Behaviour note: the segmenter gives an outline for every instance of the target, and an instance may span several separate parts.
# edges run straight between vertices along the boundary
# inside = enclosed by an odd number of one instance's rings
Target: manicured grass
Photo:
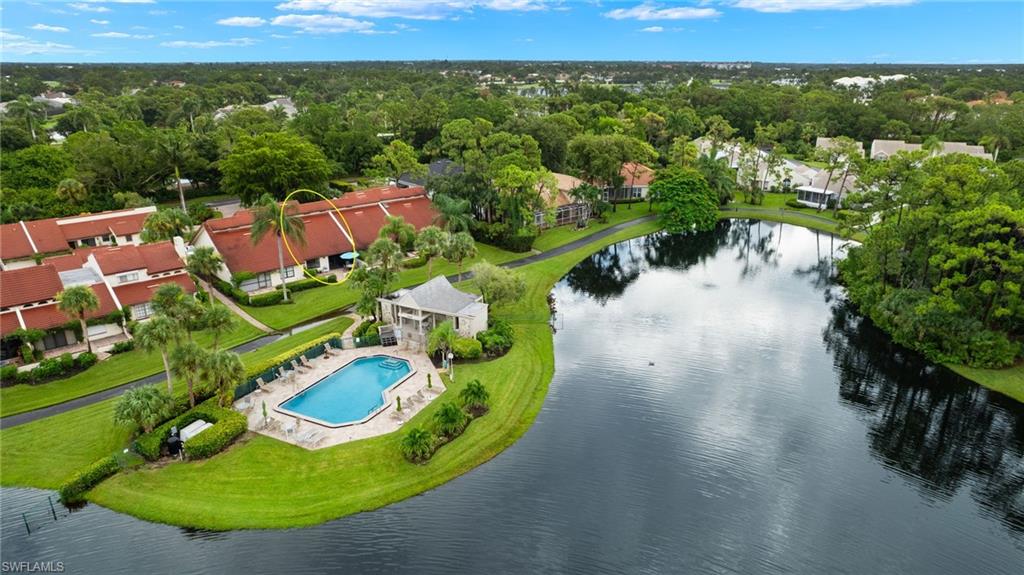
[[[355,512],[377,508],[433,488],[481,464],[509,446],[527,430],[542,405],[554,368],[553,349],[546,298],[551,286],[582,258],[605,245],[658,230],[657,223],[646,223],[561,256],[522,267],[528,281],[528,293],[520,303],[494,312],[514,322],[517,340],[509,355],[496,360],[456,366],[457,380],[446,393],[396,433],[334,447],[310,451],[262,436],[253,436],[216,457],[200,462],[179,463],[127,472],[106,481],[90,494],[91,501],[153,521],[214,529],[290,527],[315,524]],[[441,449],[427,465],[411,465],[400,456],[399,443],[406,429],[426,423],[443,402],[453,398],[470,379],[480,379],[491,393],[491,413],[473,422],[464,435]]]
[[[130,438],[129,431],[114,425],[112,420],[113,408],[117,400],[111,399],[55,416],[0,431],[0,485],[24,485],[42,488],[56,488],[72,473],[98,459],[126,446]],[[301,345],[331,332],[342,332],[354,322],[351,318],[343,317],[277,341],[242,355],[243,362],[254,363]],[[176,389],[184,389],[184,383],[175,381]]]
[[[788,209],[784,210],[758,207],[746,207],[746,205],[733,203],[729,206],[735,206],[735,209],[719,211],[719,219],[740,218],[758,219],[768,221],[775,221],[819,230],[839,235],[838,223],[826,222],[798,211]],[[863,236],[858,234],[853,237],[854,240],[862,240]]]
[[[160,353],[148,353],[141,350],[134,350],[113,356],[80,373],[68,378],[38,385],[18,385],[0,389],[0,416],[4,417],[60,403],[107,389],[164,371]],[[234,330],[221,337],[220,345],[226,348],[255,339],[264,334],[237,316]],[[195,335],[195,340],[206,348],[212,343],[212,335],[200,332]]]
[[[947,364],[949,368],[963,376],[988,388],[1002,393],[1024,404],[1024,362],[1015,366],[1003,369],[986,369]]]
[[[240,306],[248,313],[261,322],[275,329],[283,329],[306,322],[313,319],[354,304],[358,298],[358,291],[345,281],[339,284],[316,288],[292,294],[293,303],[264,307]],[[472,260],[464,263],[463,272],[467,271],[474,263],[484,260],[497,264],[525,257],[528,253],[518,254],[477,242],[478,256]],[[392,287],[396,289],[422,283],[427,280],[427,266],[403,270]],[[433,275],[454,274],[459,271],[457,266],[439,258],[433,262]]]
[[[556,248],[576,240],[590,235],[617,224],[642,217],[654,213],[649,210],[649,204],[645,203],[618,205],[616,211],[610,211],[606,213],[607,221],[602,223],[592,219],[586,228],[579,230],[573,225],[566,225],[548,229],[541,233],[534,243],[534,249],[543,252]]]

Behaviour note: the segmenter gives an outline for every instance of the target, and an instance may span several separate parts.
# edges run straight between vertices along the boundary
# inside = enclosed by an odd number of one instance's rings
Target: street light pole
[[[454,382],[454,356],[452,352],[449,352],[447,356],[449,364],[449,375],[452,382]]]

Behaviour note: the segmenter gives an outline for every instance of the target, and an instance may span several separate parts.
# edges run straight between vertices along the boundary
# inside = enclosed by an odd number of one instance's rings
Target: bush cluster
[[[454,401],[445,402],[434,414],[433,425],[427,428],[417,427],[409,430],[401,443],[401,449],[406,459],[414,463],[426,463],[438,449],[462,435],[473,420],[488,412],[487,393],[483,391],[484,397],[472,398],[472,390],[466,388],[460,394],[459,404]],[[469,385],[476,385],[479,390],[484,391],[477,381]]]
[[[787,199],[785,203],[787,207],[798,209],[803,209],[807,207],[794,198],[789,198],[791,199]]]
[[[284,294],[280,289],[275,291],[249,297],[247,302],[241,302],[254,307],[263,307],[280,304],[284,301]]]
[[[308,278],[287,283],[287,285],[289,292],[298,292],[319,287],[323,287],[325,282],[332,284],[337,282],[337,277],[333,273],[325,276],[317,276],[318,279]],[[281,286],[277,286],[276,289],[280,291],[282,290]]]
[[[496,246],[513,252],[520,253],[530,251],[538,234],[538,230],[532,226],[513,231],[507,224],[501,222],[495,223],[478,222],[473,230],[474,238],[478,241]]]
[[[7,369],[4,373],[3,381],[4,385],[19,384],[36,384],[67,376],[76,372],[85,370],[97,362],[97,355],[87,352],[83,352],[77,358],[73,358],[70,353],[65,353],[57,357],[42,359],[36,367],[30,370],[19,371],[13,366],[7,366],[14,370]]]
[[[220,408],[213,398],[165,422],[149,433],[141,435],[134,443],[134,451],[149,461],[155,461],[164,454],[171,428],[176,426],[179,430],[198,420],[202,420],[215,424],[211,428],[189,440],[186,453],[191,458],[204,458],[212,456],[223,449],[246,430],[247,424],[245,416],[231,409]],[[176,409],[179,402],[176,397]],[[185,399],[187,408],[187,396]]]
[[[134,349],[134,340],[126,340],[114,344],[109,352],[113,355],[130,351]]]
[[[102,481],[118,472],[121,467],[114,456],[107,456],[79,471],[61,485],[59,489],[59,495],[62,502],[69,503],[80,501],[83,495]]]
[[[379,333],[378,329],[383,323],[372,319],[368,319],[359,324],[352,332],[353,337],[364,337],[370,335],[375,335]]]
[[[515,339],[514,331],[511,324],[506,320],[491,318],[489,322],[489,329],[478,333],[476,337],[482,346],[483,352],[492,357],[497,357],[506,354],[514,343]]]
[[[452,346],[452,351],[456,358],[461,359],[477,359],[481,357],[483,353],[482,344],[480,341],[474,338],[469,338],[457,337]]]

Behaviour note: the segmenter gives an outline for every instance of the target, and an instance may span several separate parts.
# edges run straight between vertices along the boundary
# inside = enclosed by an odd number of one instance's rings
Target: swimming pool
[[[360,423],[376,415],[385,406],[385,392],[411,376],[413,371],[408,361],[384,355],[377,355],[354,360],[278,405],[278,411],[309,420],[330,427],[338,427]]]

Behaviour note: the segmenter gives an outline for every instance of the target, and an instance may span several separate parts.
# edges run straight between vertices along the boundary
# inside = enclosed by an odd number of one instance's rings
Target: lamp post
[[[454,382],[454,361],[453,363],[454,355],[452,352],[449,352],[447,356],[448,361],[449,365],[449,375],[452,382]]]

